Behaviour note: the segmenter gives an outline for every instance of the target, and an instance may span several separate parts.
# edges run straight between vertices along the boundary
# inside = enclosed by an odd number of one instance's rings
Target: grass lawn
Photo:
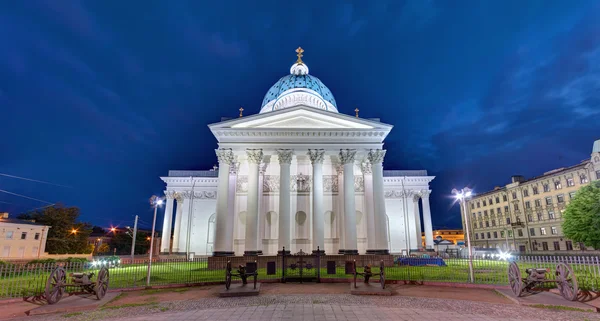
[[[216,270],[208,270],[206,261],[197,261],[193,262],[165,262],[153,263],[150,282],[151,286],[175,284],[184,284],[204,282],[224,282],[225,275],[224,269]],[[469,270],[468,261],[463,259],[446,259],[446,266],[400,266],[388,267],[385,271],[387,280],[467,283],[469,279]],[[51,268],[42,269],[31,269],[26,272],[16,273],[9,271],[0,271],[0,298],[31,296],[43,293]],[[110,289],[142,287],[146,286],[147,270],[147,264],[129,265],[110,269]],[[476,284],[504,285],[508,284],[507,276],[508,262],[491,260],[474,260],[473,265]],[[600,275],[595,274],[597,267],[582,265],[573,265],[581,289],[597,290],[600,279]],[[327,274],[327,268],[320,268],[321,278],[352,278],[351,274],[346,275],[343,266],[337,266],[335,274]],[[281,268],[276,269],[275,275],[267,275],[266,269],[260,268],[258,279],[281,279]],[[538,264],[534,267],[550,268],[547,278],[554,279],[555,264]],[[525,278],[525,269],[535,265],[531,264],[520,263],[519,266]],[[67,269],[67,273],[83,271],[83,266],[79,264],[78,269]],[[375,280],[379,274],[379,267],[375,265],[372,269]],[[289,276],[298,274],[299,270],[293,270],[287,269],[285,273]],[[303,275],[316,275],[316,271],[304,269]],[[87,271],[98,272],[93,269],[85,269]],[[358,266],[358,270],[362,272],[363,268]]]

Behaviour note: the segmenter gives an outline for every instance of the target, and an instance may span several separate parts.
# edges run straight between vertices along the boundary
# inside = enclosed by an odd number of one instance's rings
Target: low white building
[[[34,259],[44,255],[49,227],[44,225],[29,221],[9,218],[7,213],[2,213],[0,219],[0,259]]]
[[[383,171],[383,163],[386,152],[383,148],[384,141],[393,126],[376,119],[360,118],[356,109],[352,115],[341,114],[332,93],[319,79],[309,74],[308,68],[300,58],[302,50],[298,49],[299,57],[288,74],[275,83],[267,93],[258,114],[223,121],[209,126],[219,145],[216,153],[219,163],[218,171],[169,171],[169,175],[161,178],[166,184],[166,203],[161,251],[214,256],[275,254],[283,248],[293,252],[323,250],[328,254],[376,254],[399,253],[422,248],[421,231],[423,226],[427,248],[433,249],[432,225],[429,204],[429,183],[433,178],[425,170]],[[422,200],[422,221],[418,202]],[[170,237],[173,228],[172,244]]]

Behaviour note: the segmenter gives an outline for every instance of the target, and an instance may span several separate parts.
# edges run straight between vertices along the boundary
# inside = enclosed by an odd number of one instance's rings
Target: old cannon
[[[357,288],[357,278],[359,275],[363,277],[364,281],[365,284],[369,284],[370,277],[374,275],[373,274],[370,265],[366,265],[364,268],[363,272],[358,272],[356,266],[356,260],[354,260],[353,263],[353,270],[354,288]],[[381,284],[382,289],[385,289],[385,272],[383,259],[380,263],[379,279],[379,283]]]
[[[93,282],[94,272],[86,272],[70,273],[69,276],[71,282],[67,282],[66,273],[64,267],[56,267],[51,273],[46,283],[45,292],[45,297],[49,305],[50,304],[55,304],[61,299],[67,287],[78,287],[85,292],[94,294],[98,300],[102,299],[105,295],[108,289],[109,283],[109,271],[106,267],[102,267],[99,271],[95,282]]]
[[[514,294],[518,297],[522,296],[526,293],[530,293],[535,289],[547,283],[556,283],[560,293],[564,298],[570,301],[575,301],[577,298],[579,287],[574,272],[570,265],[563,263],[558,263],[555,272],[556,280],[547,280],[547,274],[550,269],[542,268],[528,268],[524,271],[528,274],[526,278],[522,278],[520,270],[516,262],[511,262],[508,269],[508,278],[510,287]]]
[[[243,285],[247,285],[247,278],[252,275],[254,279],[254,289],[256,289],[258,272],[257,269],[257,265],[256,261],[248,264],[246,266],[242,265],[238,265],[237,273],[232,273],[231,261],[228,261],[226,268],[226,279],[225,281],[226,289],[229,289],[231,285],[232,277],[239,277],[242,281]]]

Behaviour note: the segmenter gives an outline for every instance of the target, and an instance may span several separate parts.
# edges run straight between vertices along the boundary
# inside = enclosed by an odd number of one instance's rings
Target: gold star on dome
[[[303,54],[301,54],[305,51],[300,47],[299,47],[294,51],[298,54],[297,55],[298,58],[296,63],[301,64],[303,64],[303,62],[301,58],[303,57]]]

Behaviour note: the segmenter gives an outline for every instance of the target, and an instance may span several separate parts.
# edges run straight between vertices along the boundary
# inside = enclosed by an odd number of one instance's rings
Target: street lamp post
[[[164,201],[160,198],[156,196],[152,196],[150,200],[151,203],[154,207],[154,214],[152,228],[150,244],[149,263],[148,262],[147,279],[146,286],[148,287],[150,286],[151,268],[153,253],[153,247],[155,230],[155,226],[158,206],[162,205]]]
[[[473,257],[472,252],[470,232],[470,227],[469,218],[467,214],[467,210],[466,199],[472,195],[472,190],[466,187],[458,191],[457,189],[453,189],[452,192],[455,196],[460,206],[462,206],[466,230],[467,244],[469,258],[468,262],[469,266],[469,272],[470,282],[474,283]]]

